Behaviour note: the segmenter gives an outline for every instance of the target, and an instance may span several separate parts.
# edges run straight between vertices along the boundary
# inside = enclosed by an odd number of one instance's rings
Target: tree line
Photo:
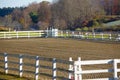
[[[72,30],[81,29],[85,30],[84,29],[88,28],[91,30],[95,27],[97,27],[101,25],[99,24],[106,22],[105,17],[107,15],[120,15],[120,2],[117,4],[113,3],[115,2],[110,2],[110,0],[108,2],[106,1],[108,0],[53,0],[53,2],[51,3],[47,1],[45,1],[38,3],[34,2],[30,4],[26,7],[14,8],[1,8],[0,11],[0,25],[2,25],[6,27],[8,27],[12,29],[21,30],[29,30],[33,29],[37,30],[42,29],[46,29],[51,27],[54,28],[63,29],[61,30],[67,29]],[[115,1],[113,0],[111,0],[111,1]],[[105,5],[108,4],[110,5]],[[116,10],[117,7],[117,12]]]

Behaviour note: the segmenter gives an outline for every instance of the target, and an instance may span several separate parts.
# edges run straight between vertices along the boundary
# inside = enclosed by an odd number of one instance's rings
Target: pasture
[[[118,42],[98,42],[88,41],[84,41],[77,39],[71,39],[51,38],[33,38],[31,39],[12,39],[0,40],[0,53],[4,53],[5,52],[15,54],[28,54],[35,55],[48,58],[55,58],[59,59],[68,60],[70,56],[71,58],[72,56],[73,60],[77,60],[78,57],[81,57],[83,61],[84,60],[91,60],[108,59],[120,59],[120,43]],[[51,65],[45,62],[41,64]],[[58,66],[65,67],[64,65],[60,65]],[[99,76],[103,76],[105,74],[103,74]],[[28,60],[31,62],[32,62],[32,60]],[[60,74],[64,74],[62,73],[57,73]],[[11,58],[14,60],[16,59]],[[67,68],[68,70],[68,65]],[[42,70],[45,71],[47,70]],[[91,76],[86,76],[89,77]],[[47,78],[50,79],[52,78]],[[46,77],[45,75],[44,77]]]

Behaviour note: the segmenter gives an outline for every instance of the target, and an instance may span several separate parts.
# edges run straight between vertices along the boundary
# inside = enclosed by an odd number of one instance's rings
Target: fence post
[[[81,58],[79,56],[78,61],[75,61],[74,64],[74,80],[82,80],[82,75],[81,62]]]
[[[90,39],[88,37],[88,33],[84,34],[86,35],[86,39]]]
[[[96,36],[94,32],[93,34],[94,40]]]
[[[63,31],[61,31],[61,37],[63,37]]]
[[[18,34],[18,30],[16,33],[17,37],[17,40],[19,38]]]
[[[11,36],[11,32],[9,30],[8,34],[8,38],[13,38]]]
[[[81,32],[78,33],[80,39]]]
[[[22,70],[23,66],[23,55],[19,55],[19,76],[22,77],[23,73],[23,68]]]
[[[77,76],[78,78],[77,73],[77,62],[79,61],[75,61],[74,64],[74,80],[77,80]]]
[[[38,33],[38,37],[43,37],[43,34],[45,34],[45,31],[39,31]],[[49,34],[47,29],[47,35],[44,37],[48,37],[48,33]]]
[[[109,34],[109,38],[111,41],[112,37],[111,34]]]
[[[68,30],[66,33],[66,37],[68,37]]]
[[[6,32],[4,32],[4,40],[6,37]]]
[[[39,72],[39,56],[36,56],[36,60],[35,73],[35,80],[38,80]]]
[[[113,62],[114,74],[114,80],[118,80],[117,73],[117,60],[115,59],[114,58]]]
[[[103,41],[104,38],[103,33],[101,33],[102,39]]]
[[[56,80],[56,58],[53,58],[53,68],[52,73],[53,71],[53,76],[52,80]]]
[[[78,57],[79,64],[78,67],[79,75],[78,73],[79,77],[79,80],[82,80],[82,75],[81,71],[82,73],[81,63],[81,59],[82,58]]]
[[[120,38],[120,34],[118,34],[119,39]]]
[[[28,30],[28,38],[30,38],[30,32]]]
[[[72,33],[72,38],[76,37],[74,36],[75,34],[73,30]]]
[[[72,80],[73,78],[72,72],[73,70],[73,65],[70,63],[69,68],[69,77],[68,75],[69,80]],[[71,56],[69,59],[70,62],[72,62],[73,61]]]
[[[4,57],[5,67],[5,73],[8,74],[8,54],[6,53],[4,53]]]

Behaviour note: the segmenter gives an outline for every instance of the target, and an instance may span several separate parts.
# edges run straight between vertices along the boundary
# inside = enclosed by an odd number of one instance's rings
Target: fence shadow
[[[13,74],[9,74],[11,73],[7,74],[3,73],[5,72],[0,72],[0,80],[12,80],[10,79],[14,80],[18,79],[17,80],[19,79],[20,80],[33,80],[33,79],[26,77],[21,77],[20,79],[20,76]]]

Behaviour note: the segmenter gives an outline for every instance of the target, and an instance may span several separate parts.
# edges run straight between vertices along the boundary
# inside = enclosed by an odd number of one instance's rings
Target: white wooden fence
[[[78,61],[75,61],[74,64],[73,68],[74,74],[74,80],[116,80],[120,80],[120,74],[117,73],[120,73],[120,65],[118,68],[118,64],[120,64],[120,59],[115,59],[101,60],[90,60],[82,61],[81,58],[78,58]],[[96,74],[98,73],[102,74],[103,73],[113,73],[113,76],[104,78],[99,78],[87,79],[83,79],[82,76],[82,75],[87,74]],[[98,70],[93,68],[92,70],[84,69],[83,71],[82,66],[90,65],[88,66],[95,65],[104,65],[102,66],[107,65],[110,64],[113,66],[109,69],[98,69]],[[72,69],[72,65],[70,68]]]
[[[47,30],[33,31],[19,31],[5,32],[0,32],[0,39],[3,38],[3,39],[10,38],[18,38],[16,39],[21,38],[26,38],[41,37],[53,37],[68,38],[74,38],[83,39],[87,39],[102,40],[111,40],[120,41],[120,34],[118,33],[96,33],[86,32],[72,31],[61,31],[57,29],[53,29],[51,30]]]
[[[13,70],[14,72],[14,70],[18,72],[20,77],[23,77],[24,73],[27,72],[27,74],[32,73],[33,76],[34,74],[34,79],[37,80],[42,78],[38,75],[41,73],[41,68],[44,68],[52,71],[51,75],[52,79],[51,77],[52,80],[57,80],[59,78],[62,80],[119,80],[120,72],[120,59],[116,59],[100,60],[88,60],[82,61],[79,57],[77,61],[73,61],[72,58],[69,58],[69,61],[57,59],[55,58],[51,59],[53,58],[46,58],[37,56],[23,55],[14,54],[0,53],[0,69],[3,69],[6,74],[12,73],[8,70]],[[103,77],[102,79],[102,77],[94,78],[94,77],[91,79],[83,78],[83,75],[88,74],[88,75],[91,74],[96,74],[98,73],[100,74],[105,73],[112,73],[114,74],[110,77],[105,77],[107,78]],[[83,69],[85,65],[86,66],[89,66],[87,65],[91,66],[94,65],[99,66],[97,65],[102,65],[103,68],[105,64],[106,65],[110,65],[113,67],[104,69],[100,67],[100,69],[96,70],[94,66],[92,70],[88,70],[87,68]],[[43,61],[47,61],[52,62],[52,66],[48,65],[46,66],[41,64],[42,62]],[[68,68],[69,67],[69,69],[66,69],[62,67],[63,68],[58,68],[60,67],[56,65],[60,63],[62,63],[63,67],[64,65],[68,65],[68,67],[65,68]],[[66,77],[64,77],[60,75],[56,74],[59,72],[57,71],[62,71],[62,75],[63,74],[67,73],[69,75]],[[32,70],[32,68],[28,68],[33,71],[25,70],[24,68],[25,66],[29,66],[30,67],[30,66],[34,67],[34,70]],[[17,64],[20,66],[18,67],[13,65],[13,68],[9,67],[10,63]],[[15,59],[14,61],[9,60],[10,57],[15,58],[19,59],[17,63]],[[35,63],[31,62],[29,61],[32,59],[36,60],[35,61]],[[30,63],[26,63],[25,61],[26,57]],[[3,62],[3,67],[2,65]]]
[[[37,37],[41,37],[45,36],[45,31],[43,30],[39,30],[41,31],[18,31],[4,32],[0,32],[0,38],[6,39],[7,38],[30,38]]]
[[[59,36],[57,37],[63,37],[70,38],[74,38],[87,39],[101,40],[113,40],[120,41],[120,33],[116,33],[118,32],[115,33],[113,33],[107,32],[109,33],[105,32],[107,33],[101,32],[97,33],[99,32],[94,33],[90,32],[86,32],[72,31],[59,31]]]
[[[57,72],[60,71],[69,75],[70,73],[74,73],[72,72],[71,72],[68,70],[64,68],[60,68],[56,65],[58,64],[67,65],[69,66],[70,64],[73,65],[73,64],[74,63],[66,60],[62,60],[54,58],[46,58],[37,56],[25,55],[14,54],[0,53],[0,70],[3,69],[3,71],[7,74],[11,74],[11,71],[9,70],[16,71],[17,71],[17,75],[18,73],[20,77],[23,77],[25,72],[27,72],[27,76],[29,74],[35,75],[31,77],[32,78],[34,77],[35,80],[39,80],[39,79],[41,80],[42,77],[38,75],[42,74],[41,71],[42,69],[46,69],[51,71],[53,73],[49,74],[47,72],[46,70],[45,76],[46,74],[51,77],[52,80],[62,79],[63,80],[70,80],[70,78],[59,75],[57,75]],[[46,64],[46,61],[51,63],[52,63],[52,65],[48,65],[50,64],[47,65],[44,64]],[[26,67],[30,67],[28,69],[30,70],[23,69]],[[25,59],[28,59],[28,62],[25,62]],[[43,60],[44,62],[45,60],[45,63],[43,62],[43,65],[42,62]],[[15,61],[14,59],[15,57],[16,59]],[[14,65],[16,64],[19,66]],[[12,65],[12,66],[10,65],[11,63]],[[9,59],[12,58],[13,58],[13,59]],[[31,60],[33,61],[30,61]],[[32,69],[33,68],[35,69]]]

